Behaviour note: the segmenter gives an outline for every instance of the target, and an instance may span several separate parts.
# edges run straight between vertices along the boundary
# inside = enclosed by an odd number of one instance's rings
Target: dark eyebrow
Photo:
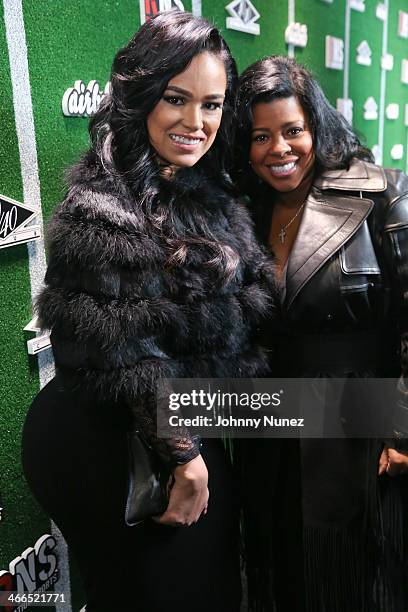
[[[179,87],[171,85],[167,86],[165,91],[173,91],[177,93],[179,93],[189,98],[193,97],[192,96],[191,92]],[[211,100],[217,99],[218,100],[223,100],[225,96],[222,94],[215,93],[213,94],[206,95],[204,99]]]

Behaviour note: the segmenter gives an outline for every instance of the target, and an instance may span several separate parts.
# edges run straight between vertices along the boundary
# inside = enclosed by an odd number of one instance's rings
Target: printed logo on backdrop
[[[398,18],[398,33],[400,37],[404,38],[408,38],[408,13],[403,11],[399,11]]]
[[[336,101],[336,107],[337,111],[341,113],[351,126],[352,125],[353,119],[353,100],[348,98],[338,98]]]
[[[394,144],[391,149],[390,151],[390,155],[393,160],[399,160],[403,159],[404,155],[404,145],[402,144]]]
[[[331,69],[339,70],[343,70],[344,66],[344,42],[342,39],[328,35],[325,38],[325,67]]]
[[[387,7],[385,3],[381,2],[377,4],[376,9],[376,17],[382,21],[386,21],[387,17]]]
[[[39,593],[50,590],[58,578],[58,561],[54,550],[56,546],[56,540],[52,535],[44,534],[37,541],[34,546],[28,548],[18,556],[10,562],[8,570],[0,570],[0,592]],[[6,612],[10,612],[23,610],[29,606],[29,604],[10,604],[2,607]]]
[[[287,26],[285,33],[285,40],[286,44],[295,46],[303,48],[307,46],[308,38],[308,34],[307,25],[296,22]]]
[[[93,115],[98,109],[103,98],[110,90],[110,81],[107,82],[104,89],[102,90],[97,80],[90,80],[87,86],[82,80],[76,80],[73,87],[68,88],[63,94],[62,103],[62,111],[65,116],[72,117],[88,117]]]
[[[401,66],[401,82],[405,84],[408,84],[408,59],[402,59]]]
[[[394,58],[392,54],[386,53],[381,58],[381,67],[383,70],[390,71],[393,69],[394,62]]]
[[[181,0],[140,0],[140,20],[142,25],[146,20],[153,18],[158,12],[168,11],[174,9],[178,9],[184,11],[184,6]]]
[[[350,0],[350,8],[355,10],[359,12],[365,12],[365,8],[366,8],[365,4],[365,0]]]
[[[372,51],[367,41],[363,40],[357,47],[357,51],[356,62],[361,65],[366,66],[371,66],[372,62]]]
[[[370,96],[371,97],[368,97],[364,104],[364,119],[369,121],[378,119],[378,105],[374,97]]]
[[[41,234],[41,230],[39,225],[28,225],[39,212],[36,208],[26,205],[4,195],[0,195],[0,249],[31,241],[40,238]]]
[[[226,20],[226,25],[227,29],[231,29],[255,35],[260,35],[260,26],[257,22],[260,16],[260,14],[250,0],[234,0],[225,7],[225,8],[230,15]]]

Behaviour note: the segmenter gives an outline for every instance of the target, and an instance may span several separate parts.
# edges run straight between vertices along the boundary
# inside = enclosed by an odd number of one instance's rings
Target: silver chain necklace
[[[282,225],[278,235],[280,239],[281,244],[284,244],[285,239],[286,235],[286,231],[288,228],[298,216],[304,207],[306,202],[306,199],[301,206],[300,206],[295,214],[289,221],[286,225]]]

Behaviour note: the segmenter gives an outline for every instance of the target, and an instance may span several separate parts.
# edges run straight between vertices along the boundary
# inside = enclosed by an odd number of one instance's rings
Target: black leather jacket
[[[285,295],[282,301],[279,328],[274,328],[271,338],[277,333],[286,337],[298,338],[298,346],[305,343],[307,337],[319,338],[311,354],[315,358],[326,338],[351,338],[355,344],[349,352],[349,359],[369,362],[374,354],[366,335],[371,333],[381,338],[379,361],[383,365],[375,370],[378,376],[397,376],[403,370],[399,385],[399,398],[393,426],[397,449],[408,448],[408,383],[404,383],[404,375],[408,377],[408,177],[398,170],[388,170],[360,160],[354,160],[349,169],[326,171],[316,178],[308,197],[299,231],[288,262]],[[265,243],[269,232],[272,207],[264,202],[256,213],[256,222]],[[363,355],[357,356],[359,333],[366,343]],[[294,362],[300,358],[293,343],[290,356]]]

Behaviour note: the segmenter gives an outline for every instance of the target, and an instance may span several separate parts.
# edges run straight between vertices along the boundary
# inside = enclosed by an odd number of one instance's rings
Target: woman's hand
[[[203,512],[206,513],[209,495],[208,486],[208,472],[204,461],[200,454],[197,457],[185,464],[176,467],[174,471],[174,483],[170,492],[169,504],[164,514],[159,517],[155,517],[154,520],[159,523],[174,526],[189,526],[197,522]]]
[[[379,464],[379,469],[378,474],[381,475],[385,473],[390,476],[394,476],[404,474],[408,474],[408,455],[404,453],[398,453],[395,449],[384,447],[380,457]]]

